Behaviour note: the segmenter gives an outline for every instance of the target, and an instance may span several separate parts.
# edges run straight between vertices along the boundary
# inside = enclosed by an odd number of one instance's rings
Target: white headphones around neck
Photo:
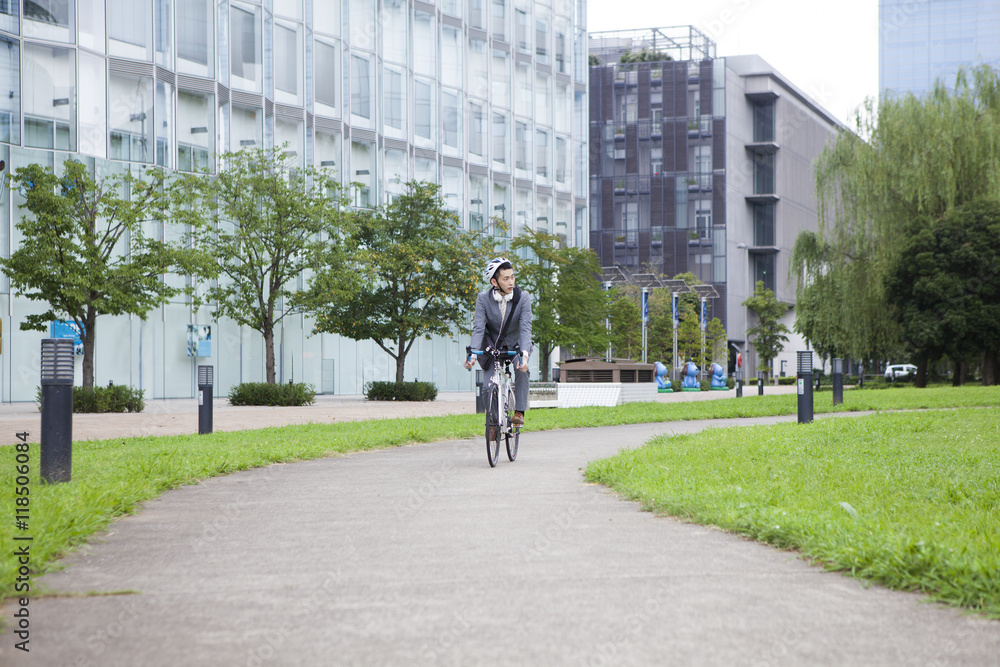
[[[502,295],[495,287],[492,291],[493,299],[499,303],[502,301],[511,301],[513,296],[513,289],[511,292]]]

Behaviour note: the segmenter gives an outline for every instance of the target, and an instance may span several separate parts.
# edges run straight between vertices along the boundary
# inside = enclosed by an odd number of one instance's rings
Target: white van
[[[917,370],[916,366],[912,364],[895,364],[887,366],[885,373],[885,379],[890,380],[910,374],[915,374]]]

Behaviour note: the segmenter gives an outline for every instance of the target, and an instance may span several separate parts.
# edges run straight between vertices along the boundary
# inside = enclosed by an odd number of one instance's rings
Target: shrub
[[[236,385],[230,389],[229,396],[230,403],[235,406],[300,406],[315,403],[315,388],[310,384],[305,383],[271,384],[264,382],[250,382]]]
[[[429,382],[400,382],[378,381],[366,383],[365,388],[365,397],[369,400],[400,401],[432,401],[436,399],[437,393],[436,385]]]
[[[86,389],[79,387],[73,387],[73,413],[118,413],[129,412],[136,413],[144,411],[144,390],[130,387],[125,385],[110,385],[106,387],[99,386]],[[40,386],[37,390],[37,399],[41,411],[42,393]]]

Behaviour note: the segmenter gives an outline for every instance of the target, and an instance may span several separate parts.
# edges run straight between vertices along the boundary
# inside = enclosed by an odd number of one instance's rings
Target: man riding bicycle
[[[533,349],[532,338],[531,305],[530,296],[515,285],[514,271],[511,263],[507,258],[500,257],[489,260],[484,273],[484,279],[490,284],[489,288],[478,294],[471,338],[471,349],[484,351],[486,344],[498,350],[504,347],[511,349],[518,344],[521,351],[520,363],[515,374],[515,414],[511,423],[519,426],[524,424],[524,414],[527,409],[529,383],[528,358]],[[487,371],[492,369],[492,361],[485,357],[478,360],[482,368]],[[478,356],[473,354],[464,367],[470,369]],[[489,386],[484,386],[484,393],[488,394]]]

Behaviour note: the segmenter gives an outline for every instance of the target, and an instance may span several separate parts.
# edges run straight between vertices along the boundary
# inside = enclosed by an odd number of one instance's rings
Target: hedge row
[[[230,403],[235,406],[300,406],[314,403],[316,392],[313,385],[305,383],[271,384],[264,382],[249,382],[236,385],[230,389],[229,396]]]
[[[113,385],[106,387],[99,386],[90,388],[73,387],[73,413],[116,413],[131,412],[136,413],[144,411],[144,390],[130,387],[125,385]],[[37,391],[37,396],[40,410],[42,399],[42,392],[40,386]]]
[[[365,384],[365,396],[368,400],[391,401],[432,401],[436,399],[437,393],[436,385],[429,382],[402,382],[374,381]]]

